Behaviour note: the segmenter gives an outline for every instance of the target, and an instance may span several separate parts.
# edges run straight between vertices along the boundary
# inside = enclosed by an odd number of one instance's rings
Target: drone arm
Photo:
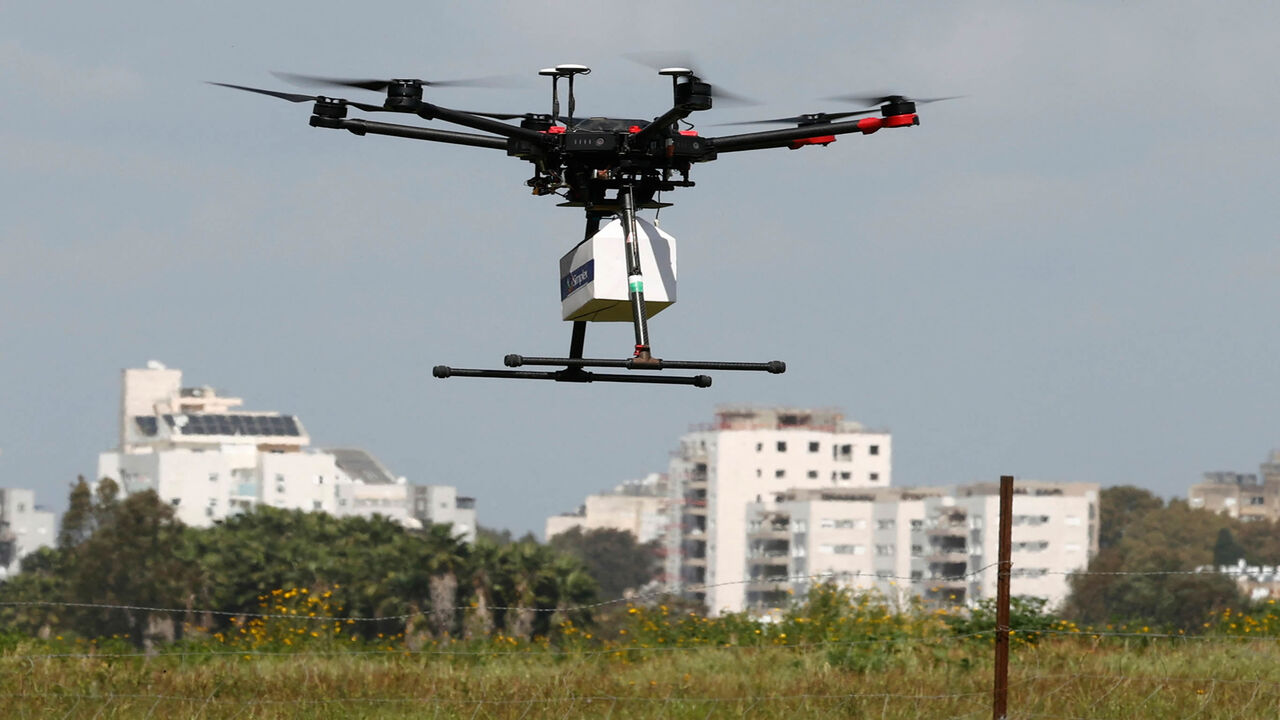
[[[334,127],[347,130],[357,135],[374,134],[455,144],[506,150],[508,142],[505,138],[410,126],[392,124],[356,119],[343,119]]]
[[[733,152],[790,146],[794,142],[810,138],[839,135],[857,132],[869,134],[883,128],[901,127],[919,124],[918,116],[914,114],[885,117],[870,117],[848,122],[826,123],[777,130],[709,138],[710,150],[715,153]]]
[[[414,112],[425,119],[439,119],[454,124],[500,135],[507,138],[520,139],[537,143],[546,143],[548,139],[546,134],[525,128],[511,125],[501,121],[460,111],[450,109],[424,102],[418,102]]]
[[[633,147],[644,147],[646,143],[658,137],[674,124],[686,118],[691,114],[692,110],[679,107],[674,107],[665,113],[632,137]]]

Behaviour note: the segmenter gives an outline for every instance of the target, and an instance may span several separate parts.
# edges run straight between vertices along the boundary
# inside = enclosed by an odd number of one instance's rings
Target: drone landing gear
[[[436,378],[465,377],[550,380],[577,383],[606,382],[687,385],[704,388],[712,385],[712,379],[709,375],[675,376],[590,372],[584,368],[618,368],[635,371],[698,370],[762,371],[777,375],[786,371],[785,363],[781,361],[759,362],[679,361],[637,356],[628,359],[586,358],[571,352],[571,357],[528,357],[516,354],[505,355],[504,364],[510,368],[529,366],[559,366],[563,369],[549,371],[468,369],[437,366],[432,370]],[[575,326],[575,338],[579,335]]]
[[[786,371],[785,363],[779,360],[760,363],[744,362],[688,361],[663,360],[652,356],[649,339],[643,277],[640,265],[640,252],[636,224],[634,188],[628,184],[618,190],[618,206],[621,210],[625,239],[629,295],[635,338],[635,351],[633,357],[626,359],[583,358],[587,321],[574,321],[569,357],[527,357],[516,354],[505,355],[504,364],[510,368],[529,366],[560,366],[564,369],[552,371],[465,369],[441,365],[433,368],[433,375],[438,378],[469,377],[515,379],[535,379],[582,383],[605,382],[689,385],[705,388],[711,386],[712,378],[707,375],[679,376],[641,375],[591,372],[584,368],[621,368],[634,371],[697,370],[763,371],[778,375]],[[601,214],[588,209],[586,240],[599,231]]]

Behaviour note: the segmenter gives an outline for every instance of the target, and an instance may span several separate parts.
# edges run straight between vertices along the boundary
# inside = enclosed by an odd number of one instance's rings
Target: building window
[[[923,546],[921,545],[913,544],[911,547],[911,556],[917,558],[923,556]]]
[[[811,470],[807,472],[807,477],[810,479],[816,479],[818,476],[818,470]]]
[[[763,448],[763,443],[757,443],[756,446],[756,451],[758,452],[762,452]]]
[[[874,472],[869,474],[869,479],[871,482],[875,482],[879,480],[879,474]]]
[[[785,470],[783,469],[777,469],[775,472],[775,478],[784,478],[785,476]]]
[[[910,522],[910,526],[913,531],[923,530],[924,526],[924,521],[921,519],[912,519]]]
[[[314,500],[313,503],[313,510],[317,511],[322,510],[322,501]]]
[[[758,478],[762,477],[762,469],[758,468],[756,470],[756,477]]]
[[[819,452],[820,446],[820,442],[810,442],[808,445],[809,452],[814,453]]]
[[[890,544],[883,544],[879,545],[876,545],[876,555],[881,556],[892,556],[894,553],[894,545]]]
[[[217,482],[219,478],[219,474],[215,472],[213,473],[209,473],[208,478],[210,482]]]
[[[923,578],[923,571],[919,570],[912,570],[910,576],[912,581],[921,581]]]
[[[170,501],[172,506],[176,507],[180,505],[181,499],[182,498],[172,498]]]
[[[874,456],[875,455],[879,455],[879,445],[869,445],[869,454]]]
[[[838,519],[835,524],[835,528],[840,529],[850,529],[854,528],[855,524],[854,519]]]
[[[820,520],[819,527],[825,529],[831,529],[835,527],[835,520],[830,518],[824,518]]]
[[[777,452],[786,452],[787,448],[787,443],[784,441],[778,441],[776,445]]]
[[[818,551],[825,554],[834,554],[834,545],[824,544],[819,546]]]
[[[852,461],[852,456],[853,448],[852,444],[845,444],[837,446],[833,444],[833,459],[841,461]]]
[[[840,474],[840,480],[851,480],[851,472],[847,471],[842,471]]]
[[[1254,496],[1250,498],[1250,505],[1254,505],[1257,506],[1265,504],[1264,497],[1260,496]]]
[[[316,478],[316,484],[319,485],[323,485],[324,483],[324,476],[322,475],[317,475]]]
[[[895,528],[895,519],[882,519],[877,521],[877,529],[882,530],[890,530]]]

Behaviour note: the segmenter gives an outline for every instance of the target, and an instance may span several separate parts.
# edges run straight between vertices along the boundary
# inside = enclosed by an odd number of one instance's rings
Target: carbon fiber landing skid
[[[704,388],[712,385],[712,379],[709,375],[673,376],[589,372],[583,368],[621,368],[629,370],[660,371],[669,369],[694,370],[762,371],[777,375],[786,371],[785,362],[779,361],[758,363],[744,362],[686,361],[635,358],[625,359],[611,359],[532,357],[511,354],[504,357],[504,364],[512,369],[527,366],[564,366],[558,371],[464,369],[438,365],[432,370],[436,378],[465,377],[548,380],[579,383],[606,382],[687,385]]]
[[[636,200],[634,187],[627,185],[619,189],[616,203],[611,205],[621,210],[626,246],[629,293],[635,332],[635,355],[628,359],[584,358],[586,321],[574,321],[569,357],[527,357],[516,354],[505,355],[504,364],[509,368],[528,366],[559,366],[563,369],[550,371],[470,369],[441,365],[433,367],[433,377],[440,378],[461,377],[545,380],[580,383],[606,382],[649,384],[686,385],[704,388],[712,385],[712,379],[709,375],[675,376],[589,372],[585,368],[619,368],[635,371],[697,370],[761,371],[773,374],[785,373],[785,363],[778,360],[760,363],[746,362],[691,361],[665,360],[651,356],[635,217]],[[588,209],[585,239],[589,239],[598,232],[602,213]]]

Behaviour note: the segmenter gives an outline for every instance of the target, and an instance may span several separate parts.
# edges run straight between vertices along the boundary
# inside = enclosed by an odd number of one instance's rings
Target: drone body
[[[590,359],[582,357],[588,319],[617,321],[616,308],[610,313],[565,314],[574,323],[569,356],[561,358],[506,356],[506,366],[560,366],[558,371],[475,370],[436,366],[435,377],[487,377],[554,380],[564,382],[629,382],[710,386],[711,378],[705,375],[671,377],[660,373],[588,373],[588,366],[654,371],[672,369],[753,370],[777,374],[786,370],[783,362],[715,362],[663,360],[652,356],[648,333],[645,271],[656,279],[666,268],[654,266],[649,227],[637,226],[636,210],[663,207],[658,194],[695,185],[690,178],[693,166],[731,153],[780,147],[793,148],[834,143],[838,135],[919,125],[916,104],[945,99],[913,100],[900,95],[834,98],[877,106],[852,112],[818,113],[753,122],[796,125],[790,128],[708,138],[681,126],[691,114],[711,109],[718,93],[687,67],[667,67],[658,72],[672,79],[672,108],[652,120],[576,116],[575,77],[591,73],[584,65],[561,65],[539,71],[553,81],[551,114],[466,112],[424,101],[424,87],[467,84],[463,81],[432,82],[417,79],[357,80],[285,75],[292,82],[333,85],[387,92],[381,105],[217,83],[222,86],[268,95],[296,103],[312,101],[311,127],[346,130],[357,135],[382,135],[495,149],[532,164],[535,172],[526,182],[535,196],[557,195],[561,206],[583,208],[586,215],[585,242],[597,234],[602,218],[616,216],[621,231],[627,298],[636,339],[633,355],[626,359]],[[347,117],[350,108],[368,112],[393,112],[446,122],[478,133],[381,122]],[[571,252],[562,263],[562,301],[567,300],[563,283],[585,278],[586,261],[574,266]],[[561,115],[559,81],[568,81],[567,114]],[[674,268],[671,264],[671,298],[674,302]]]

